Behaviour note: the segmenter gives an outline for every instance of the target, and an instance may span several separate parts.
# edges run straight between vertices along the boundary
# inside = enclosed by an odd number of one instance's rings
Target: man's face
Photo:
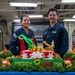
[[[30,26],[30,21],[29,17],[25,16],[25,18],[24,16],[21,23],[23,27],[28,28],[29,24]]]
[[[49,18],[50,23],[56,23],[58,18],[58,16],[56,12],[57,11],[50,11],[48,15],[48,20]]]

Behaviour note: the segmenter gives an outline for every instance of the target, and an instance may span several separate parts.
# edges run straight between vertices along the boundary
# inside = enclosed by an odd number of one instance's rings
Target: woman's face
[[[30,24],[30,20],[28,16],[27,16],[23,17],[23,18],[21,23],[23,27],[28,28],[28,27]]]

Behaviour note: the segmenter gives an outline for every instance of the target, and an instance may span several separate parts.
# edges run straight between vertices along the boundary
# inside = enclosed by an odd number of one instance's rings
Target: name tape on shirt
[[[15,33],[13,34],[14,38],[17,38],[17,35]]]
[[[50,33],[57,33],[57,31],[53,31]]]

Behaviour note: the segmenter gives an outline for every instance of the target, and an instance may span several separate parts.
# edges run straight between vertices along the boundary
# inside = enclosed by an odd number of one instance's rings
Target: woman
[[[20,41],[18,37],[22,34],[26,36],[25,37],[32,39],[33,37],[35,45],[36,43],[36,41],[34,37],[34,33],[30,28],[29,30],[30,21],[30,17],[29,19],[28,15],[23,15],[21,18],[21,23],[22,27],[20,29],[16,30],[12,37],[10,41],[9,49],[12,53],[12,54],[16,56],[20,54],[21,49],[20,48]],[[28,45],[26,41],[24,41],[24,43],[26,50],[28,49]]]

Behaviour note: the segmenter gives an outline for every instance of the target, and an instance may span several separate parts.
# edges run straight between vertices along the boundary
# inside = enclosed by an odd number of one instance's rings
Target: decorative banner
[[[20,55],[24,58],[25,57],[26,58],[30,58],[34,59],[39,58],[46,58],[53,59],[54,55],[54,52],[50,52],[49,50],[49,52],[45,51],[38,52],[31,50],[24,50],[22,51],[21,51]]]
[[[63,63],[63,61],[60,57],[57,61],[57,59],[37,59],[39,58],[35,59],[28,59],[30,58],[25,59],[19,58],[20,59],[16,58],[14,60],[13,58],[13,63],[12,64],[22,65],[34,67],[35,66],[41,65],[45,66],[58,67],[62,67]]]

